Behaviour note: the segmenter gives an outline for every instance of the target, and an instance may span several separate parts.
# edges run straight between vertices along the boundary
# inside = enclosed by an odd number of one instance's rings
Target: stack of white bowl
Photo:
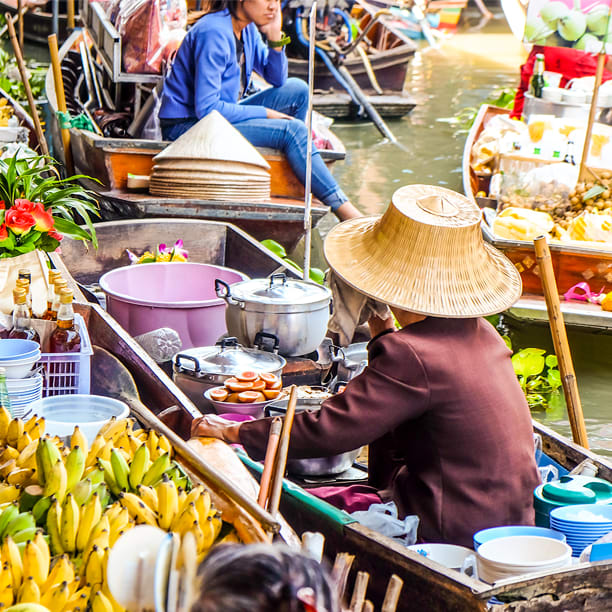
[[[573,555],[578,557],[585,548],[603,536],[612,531],[612,505],[596,504],[579,504],[554,508],[550,513],[550,523],[552,528],[565,534],[569,545],[573,550]]]
[[[5,369],[7,390],[11,404],[11,410],[14,417],[23,417],[28,411],[28,407],[30,403],[42,397],[43,379],[41,374],[33,371],[36,364],[40,361],[41,351],[38,343],[30,340],[18,339],[1,339],[0,344],[0,367]]]
[[[504,537],[487,541],[480,545],[476,553],[478,577],[482,580],[490,583],[520,575],[536,572],[554,571],[571,564],[572,548],[564,542],[547,537],[523,535]]]

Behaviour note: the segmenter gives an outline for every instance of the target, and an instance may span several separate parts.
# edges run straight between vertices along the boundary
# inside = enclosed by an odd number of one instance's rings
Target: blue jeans
[[[307,112],[308,88],[305,82],[296,78],[290,78],[280,88],[270,88],[240,100],[240,104],[261,105],[295,117],[295,120],[273,119],[252,119],[232,124],[253,146],[273,148],[283,152],[297,177],[304,184],[305,178],[308,131],[304,122]],[[349,200],[328,170],[317,149],[313,145],[311,186],[313,195],[334,210]],[[175,140],[196,123],[197,119],[187,119],[179,123],[169,124],[162,121],[162,133],[165,140]]]

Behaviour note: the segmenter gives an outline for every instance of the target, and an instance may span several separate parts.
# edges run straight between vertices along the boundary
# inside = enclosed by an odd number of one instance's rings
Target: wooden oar
[[[67,113],[66,101],[60,60],[56,34],[52,34],[48,36],[48,42],[53,73],[57,108],[62,113]],[[69,174],[73,174],[73,165],[70,141],[70,134],[69,130],[65,128],[61,128],[61,134],[64,153],[64,158],[66,170]]]
[[[173,431],[145,406],[140,400],[136,384],[129,371],[115,356],[101,347],[95,346],[92,366],[92,370],[97,373],[92,385],[92,393],[110,396],[123,401],[128,404],[131,410],[143,424],[164,434],[175,448],[177,454],[194,467],[207,480],[220,491],[260,522],[267,531],[277,533],[280,528],[279,523],[239,488],[210,466]]]
[[[268,442],[264,462],[262,474],[260,481],[260,488],[258,498],[258,504],[265,509],[269,495],[272,473],[275,463],[282,425],[282,419],[279,417],[275,417],[272,422],[269,433]]]
[[[40,121],[27,74],[26,68],[19,43],[17,40],[15,29],[11,15],[7,12],[5,16],[7,27],[22,81],[26,94],[39,145],[42,153],[48,156],[49,152]]]
[[[547,307],[549,320],[555,353],[557,357],[567,408],[570,425],[574,442],[588,449],[588,439],[577,384],[561,307],[549,248],[545,236],[540,236],[534,240],[536,258],[538,265]]]
[[[286,468],[287,458],[291,432],[294,418],[297,401],[297,389],[295,385],[292,385],[286,413],[283,424],[272,480],[270,497],[268,505],[268,510],[272,516],[275,516],[279,508],[282,489],[282,484]]]

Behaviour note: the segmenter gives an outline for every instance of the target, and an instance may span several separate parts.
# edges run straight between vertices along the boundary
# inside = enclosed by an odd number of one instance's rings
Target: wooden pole
[[[18,22],[19,42],[20,48],[23,49],[24,45],[24,25],[23,20],[24,22],[23,9],[23,0],[17,0],[17,16]]]
[[[557,357],[567,408],[570,425],[574,442],[588,449],[588,439],[572,360],[562,312],[549,248],[545,236],[540,236],[534,240],[536,258],[538,265],[546,302],[554,348]]]
[[[272,473],[275,464],[277,452],[282,425],[282,419],[279,417],[275,417],[272,422],[269,433],[268,442],[264,462],[262,474],[260,481],[260,488],[258,498],[258,504],[265,509],[267,504],[270,488]]]
[[[39,142],[39,146],[43,155],[49,156],[49,152],[34,100],[20,46],[16,34],[13,22],[11,15],[7,12],[5,16],[9,34],[20,74],[25,90],[31,114],[34,124],[36,135]]]
[[[66,4],[67,26],[72,31],[75,27],[75,19],[74,0],[67,0]]]
[[[48,36],[48,42],[53,73],[57,108],[61,113],[66,113],[67,111],[63,79],[61,72],[61,65],[59,57],[59,53],[56,34],[52,34]],[[61,128],[61,134],[64,153],[64,158],[66,170],[69,174],[73,174],[73,165],[70,141],[70,134],[69,130],[65,128]]]
[[[297,401],[297,389],[295,385],[292,385],[286,413],[283,424],[272,480],[270,497],[268,507],[268,512],[274,517],[278,511],[282,489],[282,483],[286,467],[288,450],[291,432]]]

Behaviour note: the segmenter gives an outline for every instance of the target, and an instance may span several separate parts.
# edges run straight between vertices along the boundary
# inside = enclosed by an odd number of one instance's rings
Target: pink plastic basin
[[[230,285],[249,278],[245,275],[232,269],[214,265],[182,262],[178,263],[155,263],[132,265],[109,271],[100,278],[100,286],[106,295],[108,311],[133,337],[163,327],[173,328],[180,335],[184,349],[212,345],[227,331],[225,320],[225,301],[216,296],[214,282],[217,277]]]

